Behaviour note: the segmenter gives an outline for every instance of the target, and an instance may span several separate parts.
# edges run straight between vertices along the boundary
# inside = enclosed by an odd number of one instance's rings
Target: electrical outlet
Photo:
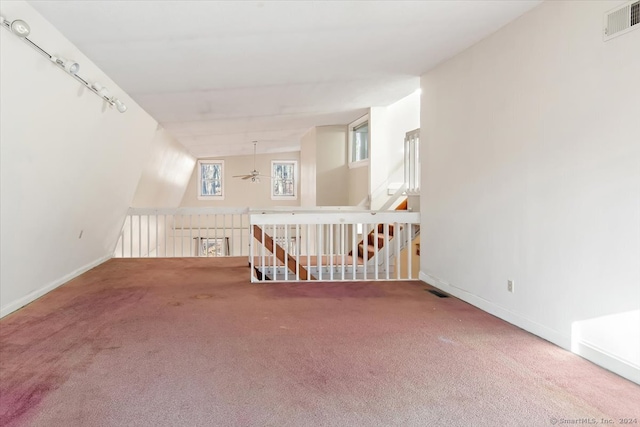
[[[508,292],[514,293],[514,281],[512,280],[508,280],[507,283],[507,288]]]

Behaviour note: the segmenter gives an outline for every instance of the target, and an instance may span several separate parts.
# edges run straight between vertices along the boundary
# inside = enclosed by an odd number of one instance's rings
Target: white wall
[[[341,125],[334,126],[322,126],[316,128],[316,182],[317,206],[345,206],[349,205],[348,166],[347,157],[347,126]]]
[[[224,160],[224,200],[199,200],[197,183],[198,179],[197,164],[194,169],[180,206],[187,207],[257,207],[255,208],[282,206],[300,206],[300,173],[298,173],[298,184],[297,191],[298,196],[296,200],[271,200],[271,162],[277,160],[297,160],[300,168],[300,152],[291,152],[289,153],[262,154],[256,155],[256,169],[268,177],[260,177],[261,183],[253,183],[248,180],[243,180],[239,178],[232,178],[233,175],[242,175],[249,174],[254,168],[254,156],[232,156],[218,159]]]
[[[372,208],[376,209],[383,205],[388,199],[387,191],[389,184],[400,183],[404,181],[404,141],[406,133],[420,127],[420,95],[417,91],[386,107],[372,107],[370,113],[371,156],[370,161],[370,192],[372,196]]]
[[[349,193],[349,206],[358,206],[369,194],[369,165],[349,169],[348,175],[349,177],[348,183]]]
[[[186,149],[162,128],[158,127],[154,136],[146,163],[136,189],[131,206],[137,208],[174,208],[180,206],[185,191],[195,166],[196,160]],[[173,249],[173,218],[166,221],[162,218],[156,221],[155,217],[136,217],[131,225],[128,216],[124,223],[123,230],[114,251],[114,256],[167,256],[170,250],[164,251],[165,245]],[[137,236],[141,233],[142,238],[130,238],[129,236]],[[187,239],[187,246],[192,241]],[[165,235],[168,235],[165,243]]]
[[[350,174],[347,159],[347,125],[333,125],[315,127],[309,130],[301,139],[301,150],[300,154],[301,162],[301,206],[307,207],[326,206],[348,206],[350,202],[349,192],[350,186]]]
[[[416,92],[390,105],[383,107],[372,107],[369,112],[370,140],[370,158],[368,164],[350,168],[348,162],[348,126],[340,125],[315,127],[301,138],[302,191],[302,206],[356,206],[371,194],[379,196],[373,200],[372,208],[381,207],[388,199],[387,188],[390,183],[403,181],[404,140],[405,133],[420,127],[420,94]]]
[[[155,133],[148,158],[136,190],[132,205],[134,207],[170,208],[179,206],[184,195],[188,183],[193,172],[196,160],[187,150],[162,128],[158,128]]]
[[[368,192],[372,195],[379,187],[382,193],[386,193],[384,186],[389,183],[387,180],[389,172],[393,171],[398,166],[396,161],[393,157],[389,157],[389,146],[392,144],[388,136],[389,132],[389,123],[387,119],[387,107],[372,107],[369,114],[370,150],[369,158],[370,170],[369,185]],[[401,150],[403,145],[399,140],[398,144]],[[400,156],[400,162],[402,162],[402,156]]]
[[[0,123],[1,200],[0,315],[9,313],[111,256],[127,209],[131,203],[157,124],[112,81],[25,2],[2,2],[0,13],[9,20],[24,19],[31,27],[31,39],[48,51],[76,60],[81,66],[79,75],[90,80],[98,80],[128,105],[128,111],[122,114],[111,108],[29,46],[4,29],[0,29]]]
[[[301,191],[301,206],[306,207],[316,207],[316,157],[317,153],[316,148],[316,127],[312,127],[301,139],[300,164],[300,172],[301,181],[300,185]]]
[[[422,77],[422,231],[421,278],[484,309],[568,349],[582,323],[587,329],[589,351],[579,351],[581,342],[572,347],[582,355],[633,380],[640,381],[640,324],[631,320],[640,309],[640,88],[637,83],[640,72],[640,31],[635,31],[607,42],[602,42],[602,15],[619,2],[547,2]],[[507,293],[507,279],[515,279],[515,293]]]

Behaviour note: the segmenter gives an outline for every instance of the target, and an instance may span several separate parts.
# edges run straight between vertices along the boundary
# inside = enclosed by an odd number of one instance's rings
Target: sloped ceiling
[[[297,2],[239,1],[29,1],[32,5],[124,89],[171,134],[196,157],[218,156],[251,153],[253,140],[258,140],[260,153],[299,150],[300,138],[311,126],[349,123],[364,114],[367,107],[389,105],[419,88],[419,76],[438,63],[463,50],[535,6],[540,1],[301,1]],[[31,34],[37,41],[37,27]]]

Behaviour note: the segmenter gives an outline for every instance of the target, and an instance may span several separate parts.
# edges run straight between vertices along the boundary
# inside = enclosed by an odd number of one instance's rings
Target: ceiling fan
[[[250,180],[250,182],[259,183],[260,181],[259,177],[266,177],[271,178],[271,176],[265,175],[260,174],[260,172],[256,170],[256,149],[257,141],[253,141],[253,146],[254,165],[253,169],[249,174],[243,175],[236,175],[232,177],[235,178],[240,178],[243,180]]]

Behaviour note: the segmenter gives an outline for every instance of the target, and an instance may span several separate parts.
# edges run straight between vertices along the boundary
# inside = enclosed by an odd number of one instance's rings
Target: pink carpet
[[[595,365],[454,298],[441,299],[425,291],[428,287],[419,282],[250,284],[246,259],[207,259],[111,260],[0,321],[0,426],[540,426],[570,424],[569,420],[611,420],[618,426],[620,418],[640,418],[640,387]]]

